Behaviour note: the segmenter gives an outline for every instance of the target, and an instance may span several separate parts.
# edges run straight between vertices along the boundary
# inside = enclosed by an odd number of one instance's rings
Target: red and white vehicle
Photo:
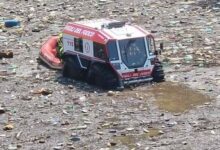
[[[161,63],[157,59],[155,44],[153,36],[148,32],[138,26],[114,20],[106,19],[100,19],[96,20],[91,20],[75,22],[71,22],[66,25],[63,31],[63,49],[64,47],[63,58],[64,65],[63,70],[63,75],[67,77],[72,77],[78,79],[86,79],[90,83],[94,83],[105,88],[123,88],[125,85],[149,81],[154,81],[159,82],[164,80],[164,74]]]

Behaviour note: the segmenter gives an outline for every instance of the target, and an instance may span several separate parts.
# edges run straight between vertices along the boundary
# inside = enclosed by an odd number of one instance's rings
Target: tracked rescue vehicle
[[[160,82],[164,80],[164,72],[162,66],[157,57],[158,50],[157,52],[154,39],[151,34],[140,27],[136,25],[109,19],[100,19],[96,20],[90,20],[67,23],[63,31],[62,38],[63,49],[62,53],[63,71],[63,76],[88,81],[89,83],[93,83],[104,88],[122,88],[126,85],[150,81]]]

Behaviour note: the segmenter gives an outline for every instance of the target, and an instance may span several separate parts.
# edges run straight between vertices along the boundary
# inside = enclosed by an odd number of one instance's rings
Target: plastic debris
[[[12,20],[5,20],[4,23],[5,27],[9,27],[20,26],[20,21],[15,19],[10,19]]]

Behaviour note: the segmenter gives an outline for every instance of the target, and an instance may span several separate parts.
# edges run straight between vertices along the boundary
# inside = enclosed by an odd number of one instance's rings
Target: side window
[[[75,51],[77,51],[83,53],[83,44],[82,39],[78,38],[74,38]]]
[[[109,41],[107,45],[108,55],[109,53],[109,59],[110,61],[114,61],[119,59],[117,48],[116,43],[116,41]]]
[[[152,55],[153,55],[155,50],[154,43],[153,39],[148,37],[147,38],[148,49],[151,56]]]
[[[105,48],[106,47],[102,44],[96,43],[94,42],[93,46],[94,50],[94,56],[101,59],[105,60],[106,59],[106,55],[104,50]]]

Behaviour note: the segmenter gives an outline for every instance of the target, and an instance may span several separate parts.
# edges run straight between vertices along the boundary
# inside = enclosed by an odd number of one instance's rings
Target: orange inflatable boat
[[[62,69],[63,67],[63,63],[62,65],[61,58],[60,60],[57,56],[57,51],[56,49],[58,41],[58,36],[53,36],[51,37],[45,42],[41,48],[39,56],[42,61],[46,63],[50,67],[54,69]]]

